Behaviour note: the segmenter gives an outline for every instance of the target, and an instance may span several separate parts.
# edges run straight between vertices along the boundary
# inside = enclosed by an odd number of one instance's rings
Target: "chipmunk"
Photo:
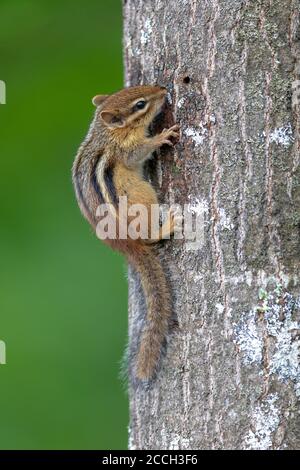
[[[150,217],[151,204],[158,204],[157,195],[152,185],[143,178],[143,164],[151,157],[153,152],[165,144],[172,146],[172,138],[179,139],[179,126],[175,125],[168,129],[164,129],[160,134],[150,137],[148,129],[154,118],[160,113],[167,94],[166,88],[159,86],[137,86],[126,88],[112,95],[98,95],[93,98],[93,103],[96,107],[95,116],[86,138],[80,147],[72,167],[72,178],[78,203],[83,215],[96,231],[97,221],[96,211],[100,203],[111,203],[116,210],[115,216],[119,218],[118,209],[119,196],[127,196],[128,210],[132,204],[144,204]],[[128,262],[132,264],[140,278],[145,297],[147,312],[136,355],[133,376],[140,381],[149,381],[155,377],[172,315],[171,296],[166,277],[152,244],[168,237],[176,230],[176,213],[169,211],[167,219],[151,238],[134,240],[128,237],[124,239],[108,239],[102,240],[126,256]]]

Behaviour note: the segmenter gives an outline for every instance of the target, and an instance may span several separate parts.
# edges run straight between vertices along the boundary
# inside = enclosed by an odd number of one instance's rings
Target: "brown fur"
[[[148,380],[152,378],[157,371],[162,350],[162,347],[166,338],[172,313],[171,304],[171,296],[166,277],[160,262],[152,248],[149,246],[143,246],[129,257],[129,261],[133,264],[140,277],[145,296],[147,308],[147,319],[140,337],[134,375],[140,380]]]
[[[73,167],[73,180],[78,203],[83,214],[95,230],[97,224],[96,211],[98,204],[104,202],[112,202],[111,189],[107,185],[104,175],[107,168],[113,168],[113,186],[118,197],[128,196],[128,208],[133,204],[143,204],[147,209],[148,222],[152,221],[150,213],[152,204],[158,204],[157,196],[153,188],[143,177],[143,164],[151,155],[154,150],[165,144],[171,145],[170,137],[178,137],[178,125],[151,138],[147,135],[148,127],[157,113],[161,110],[167,92],[164,88],[156,86],[140,86],[124,89],[110,96],[97,95],[92,102],[98,107],[88,135],[78,151]],[[135,240],[129,239],[103,240],[112,247],[123,253],[134,266],[140,276],[147,306],[147,316],[139,343],[135,368],[135,376],[140,380],[149,380],[154,377],[160,359],[161,351],[168,329],[171,313],[171,297],[162,267],[150,243],[156,242],[174,231],[174,217],[170,212],[168,220],[152,239],[146,240],[141,239]],[[145,100],[146,104],[144,109],[135,110],[134,105],[140,100]],[[130,223],[131,219],[127,217],[126,224]]]

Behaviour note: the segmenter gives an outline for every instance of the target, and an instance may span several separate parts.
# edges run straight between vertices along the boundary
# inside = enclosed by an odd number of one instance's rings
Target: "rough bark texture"
[[[149,390],[130,390],[131,423],[129,444],[131,449],[300,449],[300,368],[299,364],[300,324],[300,291],[299,278],[300,256],[299,86],[300,62],[299,1],[294,0],[128,0],[124,2],[124,47],[127,85],[159,83],[169,87],[172,99],[163,124],[164,128],[176,121],[181,124],[182,138],[175,150],[162,150],[152,168],[152,177],[158,188],[162,202],[190,203],[193,211],[204,210],[204,238],[201,250],[188,250],[185,241],[176,240],[165,243],[161,250],[165,266],[171,277],[175,310],[179,324],[178,330],[170,336],[168,347],[158,378]],[[133,339],[138,333],[139,291],[135,277],[130,273],[130,334]]]

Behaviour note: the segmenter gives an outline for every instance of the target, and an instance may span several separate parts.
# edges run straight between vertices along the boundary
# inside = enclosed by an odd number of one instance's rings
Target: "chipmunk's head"
[[[93,98],[93,104],[99,108],[100,119],[107,128],[112,129],[124,129],[128,130],[140,127],[146,127],[150,125],[154,118],[160,111],[165,100],[167,89],[160,86],[152,86],[145,85],[126,88],[112,95],[98,95]]]

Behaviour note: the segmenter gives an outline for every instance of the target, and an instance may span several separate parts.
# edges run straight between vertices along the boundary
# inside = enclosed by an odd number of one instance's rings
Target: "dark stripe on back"
[[[107,201],[105,201],[99,184],[97,178],[97,168],[99,161],[102,156],[102,154],[99,154],[95,160],[95,161],[93,164],[91,174],[91,182],[96,193],[99,199],[99,203],[102,204],[103,204]]]
[[[93,216],[83,194],[82,188],[81,188],[79,175],[77,173],[74,175],[74,179],[73,179],[77,195],[78,198],[82,204],[84,208],[87,213],[88,217],[92,220],[93,220]]]
[[[109,166],[105,168],[104,175],[104,180],[105,184],[110,196],[112,202],[116,207],[118,204],[118,199],[113,179],[114,171],[114,167],[111,163]]]

